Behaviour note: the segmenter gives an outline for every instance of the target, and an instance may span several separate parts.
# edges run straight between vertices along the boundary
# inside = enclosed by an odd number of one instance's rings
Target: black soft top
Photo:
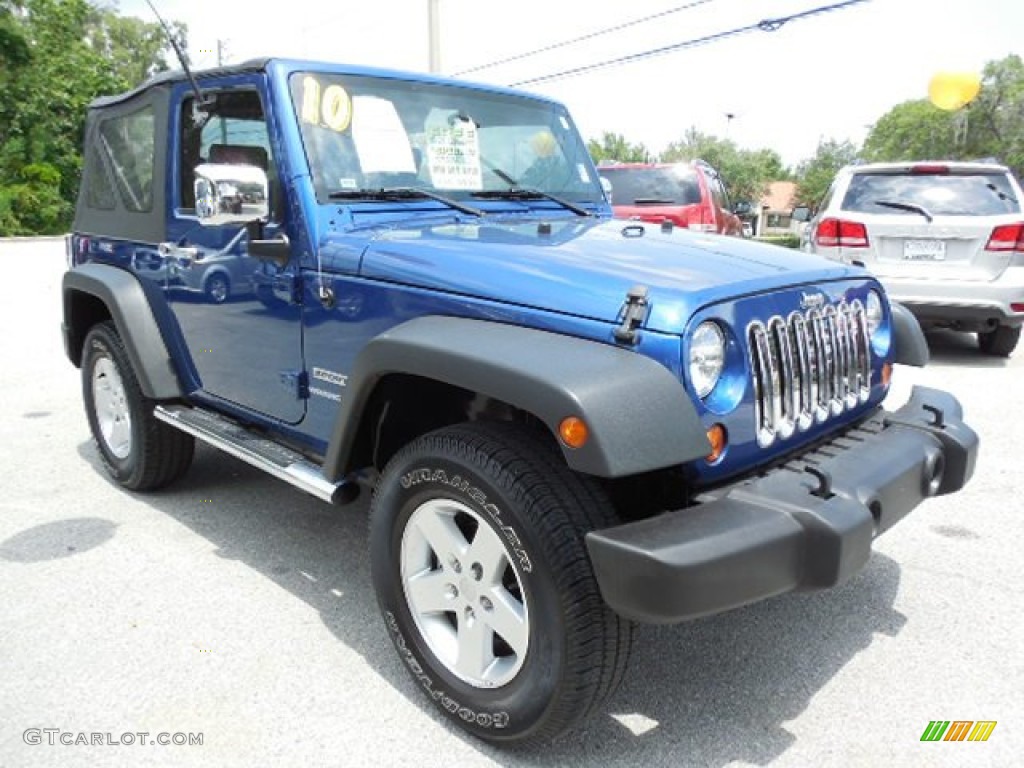
[[[183,70],[169,70],[155,75],[133,89],[119,94],[98,97],[90,103],[89,109],[101,109],[116,105],[130,100],[152,88],[167,84],[187,81],[187,77]],[[193,72],[194,77],[200,82],[205,78],[226,76],[264,70],[271,58],[265,57],[251,60],[238,64],[201,70]]]

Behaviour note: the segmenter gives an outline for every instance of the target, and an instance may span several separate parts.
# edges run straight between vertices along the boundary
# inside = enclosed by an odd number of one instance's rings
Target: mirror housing
[[[267,173],[255,165],[235,164],[203,163],[194,168],[195,211],[202,226],[215,227],[233,225],[244,225],[254,221],[266,220],[270,215],[269,184]]]
[[[807,206],[799,206],[794,208],[791,214],[791,220],[799,222],[805,222],[810,220],[811,216],[811,209]]]

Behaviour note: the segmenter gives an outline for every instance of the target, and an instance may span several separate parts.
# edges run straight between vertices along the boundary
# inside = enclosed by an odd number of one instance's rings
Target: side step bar
[[[344,503],[358,496],[358,486],[352,481],[333,483],[324,478],[321,469],[296,451],[247,430],[243,427],[210,411],[179,405],[157,405],[153,413],[156,418],[236,457],[314,496],[330,503]]]

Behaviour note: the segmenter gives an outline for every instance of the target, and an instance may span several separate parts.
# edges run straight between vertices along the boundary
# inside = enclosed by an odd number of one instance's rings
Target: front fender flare
[[[582,417],[590,428],[590,440],[577,450],[558,442],[569,468],[600,477],[620,477],[682,464],[707,455],[711,450],[706,433],[682,384],[666,367],[636,352],[589,340],[505,324],[460,318],[429,316],[405,322],[372,339],[357,357],[323,465],[324,474],[335,482],[358,468],[350,464],[363,410],[379,380],[390,374],[410,374],[442,382],[497,399],[537,416],[556,437],[559,423],[568,416]]]
[[[893,362],[919,367],[927,365],[930,355],[928,344],[918,321],[908,308],[896,302],[891,302],[891,310],[893,329],[893,341],[895,349]]]

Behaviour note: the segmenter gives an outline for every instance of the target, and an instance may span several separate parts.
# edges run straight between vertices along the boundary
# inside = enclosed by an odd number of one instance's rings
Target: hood
[[[629,221],[587,218],[528,219],[495,217],[466,223],[399,222],[386,229],[365,230],[368,238],[359,267],[363,277],[615,323],[630,288],[639,284],[648,287],[651,310],[645,328],[679,334],[696,309],[727,299],[784,287],[864,275],[864,271],[801,252],[733,237],[694,233],[678,227],[667,233],[658,226]],[[358,230],[339,235],[351,249]],[[322,245],[331,251],[331,234]]]

